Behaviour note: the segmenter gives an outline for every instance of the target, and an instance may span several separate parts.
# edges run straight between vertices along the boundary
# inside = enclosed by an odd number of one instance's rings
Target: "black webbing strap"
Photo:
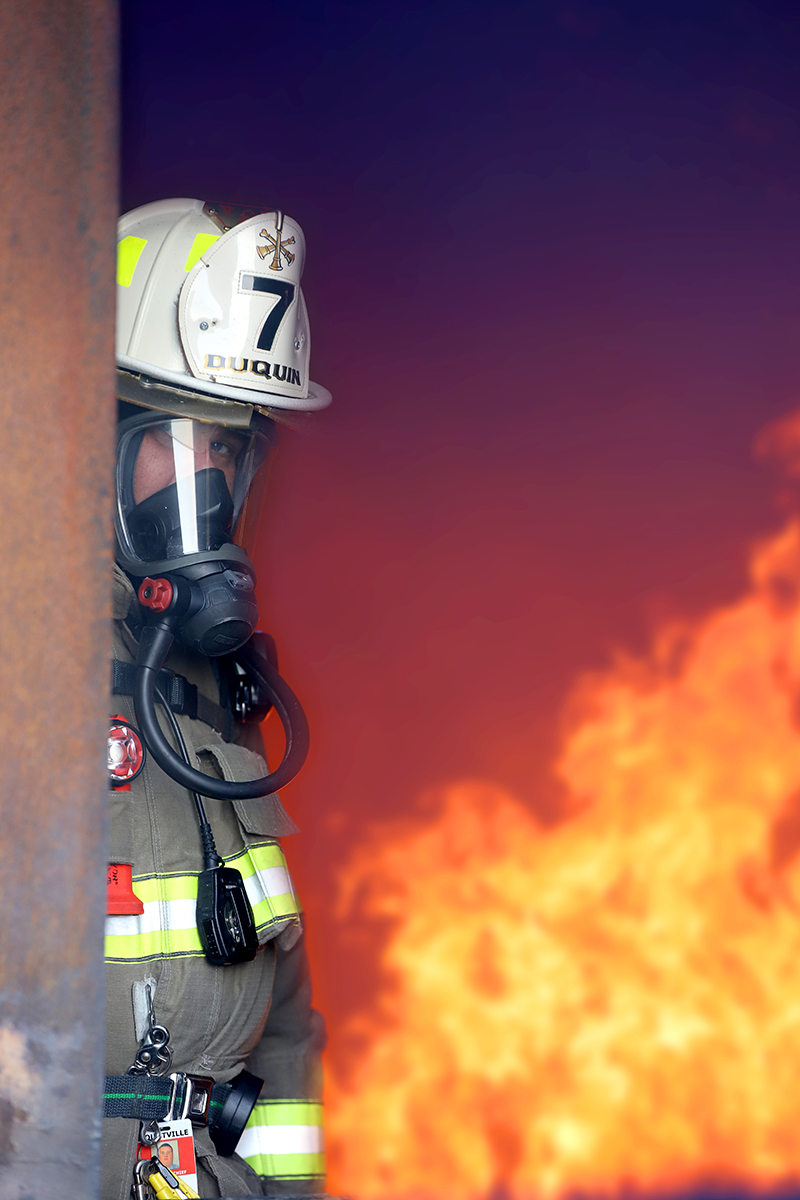
[[[165,1119],[169,1110],[174,1083],[168,1076],[127,1075],[105,1077],[103,1116],[111,1118],[120,1117],[145,1121]],[[231,1085],[214,1083],[208,1105],[208,1123],[213,1126],[231,1091]],[[183,1097],[180,1093],[176,1098],[176,1108],[180,1111]]]
[[[168,670],[161,670],[158,676],[158,689],[163,692],[173,712],[200,720],[214,728],[226,741],[231,741],[233,726],[232,714],[200,693],[196,687],[183,677]],[[133,696],[137,669],[133,664],[113,659],[112,689],[115,694]]]
[[[168,1111],[173,1084],[169,1077],[158,1077],[143,1075],[105,1076],[104,1108],[103,1113],[104,1117],[128,1117],[146,1121],[164,1119]]]

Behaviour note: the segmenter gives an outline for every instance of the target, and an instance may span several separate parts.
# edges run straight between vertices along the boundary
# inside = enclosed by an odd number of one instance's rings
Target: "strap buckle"
[[[188,1074],[187,1079],[191,1087],[187,1111],[181,1116],[188,1116],[193,1125],[204,1126],[209,1124],[211,1094],[216,1081],[211,1077]]]
[[[235,720],[245,724],[254,710],[253,684],[249,675],[238,663],[234,665],[237,671],[233,704]]]
[[[172,1089],[170,1097],[169,1109],[166,1117],[166,1121],[185,1120],[190,1112],[193,1093],[193,1086],[192,1077],[185,1073],[171,1073]],[[178,1113],[178,1088],[181,1084],[180,1110]]]

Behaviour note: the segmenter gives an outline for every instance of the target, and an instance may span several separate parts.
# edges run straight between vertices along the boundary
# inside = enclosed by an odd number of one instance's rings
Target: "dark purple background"
[[[123,208],[172,194],[276,205],[302,222],[308,238],[306,285],[314,337],[312,377],[334,391],[335,405],[307,437],[288,440],[277,474],[271,532],[262,562],[264,623],[277,635],[285,672],[307,703],[314,725],[313,759],[286,799],[305,831],[288,849],[309,911],[318,990],[333,1025],[372,995],[374,930],[339,926],[331,913],[336,875],[365,822],[406,809],[431,785],[478,776],[503,784],[549,819],[558,814],[559,796],[550,776],[563,698],[579,670],[603,663],[614,644],[643,650],[653,625],[667,613],[695,613],[734,596],[744,587],[747,543],[775,522],[770,480],[752,464],[749,447],[757,429],[800,399],[800,16],[796,3],[298,3],[123,2]]]

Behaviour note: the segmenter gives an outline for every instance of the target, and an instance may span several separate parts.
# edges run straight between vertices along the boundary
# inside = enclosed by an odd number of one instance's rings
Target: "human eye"
[[[234,435],[220,434],[213,437],[210,442],[210,448],[212,453],[217,456],[231,462],[235,462],[240,452],[242,445],[242,439]]]

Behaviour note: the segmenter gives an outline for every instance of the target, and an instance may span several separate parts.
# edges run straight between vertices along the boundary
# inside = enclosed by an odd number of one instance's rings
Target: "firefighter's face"
[[[229,490],[232,494],[238,456],[245,443],[245,438],[235,431],[222,426],[202,422],[181,420],[152,426],[144,433],[137,457],[134,475],[134,500],[137,504],[176,481],[177,474],[200,471],[207,468],[220,468],[224,473]]]

